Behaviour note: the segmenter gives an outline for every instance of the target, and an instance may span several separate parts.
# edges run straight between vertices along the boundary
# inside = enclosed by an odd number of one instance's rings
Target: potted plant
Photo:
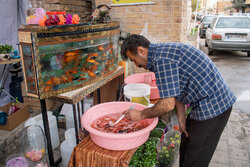
[[[11,59],[10,58],[10,54],[13,49],[14,48],[10,45],[6,45],[8,44],[4,45],[0,45],[0,60],[4,60],[2,61],[7,60]]]

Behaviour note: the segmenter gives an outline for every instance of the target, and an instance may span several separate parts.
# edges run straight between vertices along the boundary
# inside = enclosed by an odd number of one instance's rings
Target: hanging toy
[[[45,26],[45,22],[47,18],[46,15],[43,15],[43,18],[39,20],[39,25],[41,26]]]
[[[68,13],[66,20],[66,24],[72,24],[72,21],[71,23],[72,19],[72,16],[69,14]]]
[[[78,14],[74,14],[72,20],[72,24],[79,24],[79,22],[80,18],[79,18]]]
[[[64,16],[63,15],[59,15],[59,21],[58,25],[64,25],[66,20]]]

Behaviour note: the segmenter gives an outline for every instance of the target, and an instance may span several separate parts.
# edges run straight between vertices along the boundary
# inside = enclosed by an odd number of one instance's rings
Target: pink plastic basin
[[[107,133],[100,131],[97,130],[91,127],[92,122],[97,119],[105,115],[115,113],[120,113],[124,111],[124,110],[128,110],[132,105],[133,104],[135,104],[135,109],[142,110],[146,108],[146,106],[137,103],[123,102],[109,102],[107,103],[103,103],[92,107],[84,113],[82,117],[81,118],[81,123],[84,128],[88,131],[89,131],[90,135],[91,138],[94,143],[101,147],[112,150],[127,150],[135,148],[145,143],[147,140],[149,136],[151,130],[154,129],[158,122],[158,118],[148,119],[146,120],[150,122],[150,125],[143,129],[135,132],[119,134],[111,133]],[[117,105],[114,104],[116,103]]]
[[[146,73],[139,73],[131,75],[125,78],[124,82],[126,83],[124,84],[137,83],[144,83],[150,85],[151,89],[150,100],[153,100],[161,98],[159,96],[159,90],[156,84],[155,79],[155,74],[152,72],[148,72]]]

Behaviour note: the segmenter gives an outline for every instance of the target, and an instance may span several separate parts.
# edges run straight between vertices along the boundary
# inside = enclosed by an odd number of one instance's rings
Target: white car
[[[209,52],[208,55],[212,55],[214,50],[240,51],[247,52],[247,54],[250,58],[250,17],[246,16],[220,16],[218,17],[213,19],[206,32],[205,46],[209,46],[208,47]]]

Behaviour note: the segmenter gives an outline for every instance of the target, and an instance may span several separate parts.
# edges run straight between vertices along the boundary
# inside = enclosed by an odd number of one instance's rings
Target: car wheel
[[[210,48],[208,46],[208,55],[213,55],[214,51]]]
[[[247,56],[250,57],[250,52],[247,52]]]
[[[206,38],[205,41],[205,47],[208,47],[208,44]]]

